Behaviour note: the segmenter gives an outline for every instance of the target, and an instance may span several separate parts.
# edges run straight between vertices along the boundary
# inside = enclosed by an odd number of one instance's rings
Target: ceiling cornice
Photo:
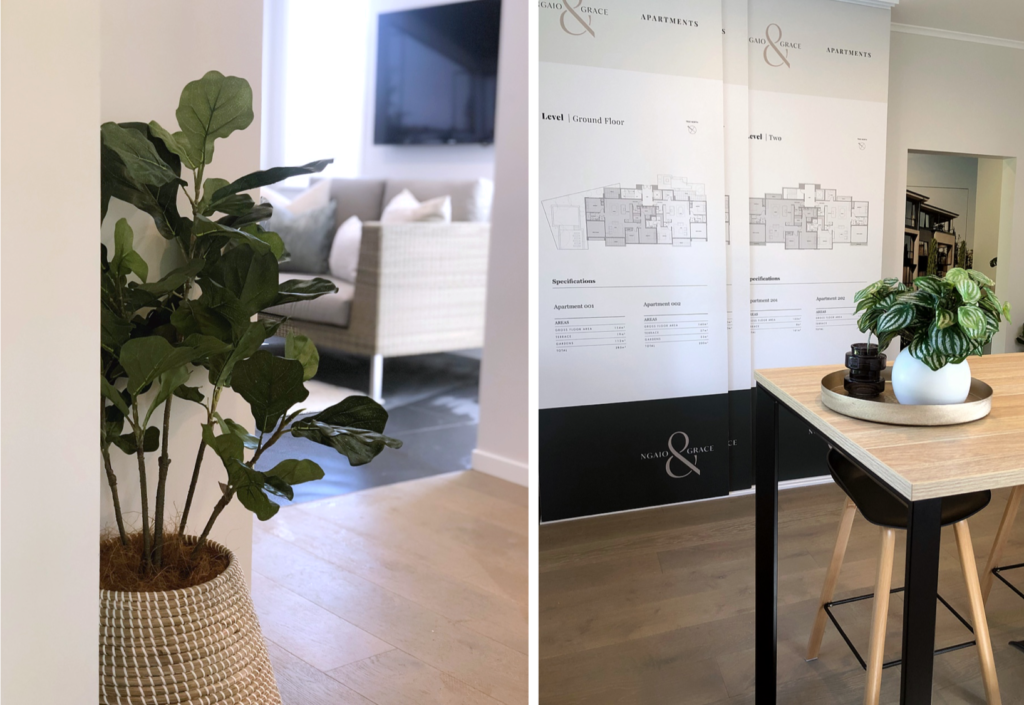
[[[1015,40],[934,28],[896,23],[892,23],[890,29],[894,32],[913,34],[944,39],[985,44],[1015,49],[1024,50],[1024,41]]]
[[[837,1],[860,5],[882,9],[891,9],[899,3],[899,0],[839,0]]]

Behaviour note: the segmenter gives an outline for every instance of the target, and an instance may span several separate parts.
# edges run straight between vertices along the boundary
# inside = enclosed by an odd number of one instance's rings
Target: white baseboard
[[[528,486],[528,468],[527,464],[488,452],[478,448],[473,450],[472,457],[472,469],[479,471],[522,486]]]
[[[596,517],[644,511],[701,502],[709,502],[756,494],[756,486],[744,490],[732,491],[728,495],[668,504],[637,508],[557,520],[542,521],[541,524],[551,524],[583,520]],[[833,483],[832,475],[813,477],[778,482],[778,489],[782,491],[792,489]]]

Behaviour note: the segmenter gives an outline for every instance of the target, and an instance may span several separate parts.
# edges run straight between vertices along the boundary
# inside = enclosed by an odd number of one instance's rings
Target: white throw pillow
[[[436,222],[451,222],[451,198],[447,195],[428,200],[421,203],[408,189],[404,189],[389,202],[382,213],[381,223]]]
[[[341,224],[337,230],[331,248],[329,258],[329,271],[333,277],[350,283],[355,284],[358,265],[362,231],[362,222],[358,217],[353,215]]]
[[[293,216],[300,216],[326,206],[330,201],[330,180],[324,179],[316,183],[311,187],[294,198],[290,199],[272,189],[265,187],[261,190],[261,196],[269,203],[279,215],[287,214]]]

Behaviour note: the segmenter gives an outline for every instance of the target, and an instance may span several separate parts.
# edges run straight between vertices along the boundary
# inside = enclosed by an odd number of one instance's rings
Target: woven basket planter
[[[117,592],[101,590],[99,650],[100,662],[100,703],[106,705],[171,705],[177,703],[203,705],[281,705],[281,699],[247,586],[235,556],[222,545],[208,542],[213,547],[231,556],[228,568],[211,581],[191,588],[162,592]]]

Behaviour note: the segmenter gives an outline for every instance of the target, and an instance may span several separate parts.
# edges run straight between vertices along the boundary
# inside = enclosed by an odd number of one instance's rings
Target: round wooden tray
[[[891,388],[891,367],[881,373],[886,382],[886,388],[881,395],[873,399],[859,399],[849,396],[842,383],[848,370],[839,370],[823,377],[821,384],[821,399],[824,406],[838,413],[851,417],[885,424],[915,426],[939,426],[966,423],[980,419],[990,414],[993,392],[990,386],[980,380],[972,378],[969,395],[965,403],[945,405],[900,405]]]

